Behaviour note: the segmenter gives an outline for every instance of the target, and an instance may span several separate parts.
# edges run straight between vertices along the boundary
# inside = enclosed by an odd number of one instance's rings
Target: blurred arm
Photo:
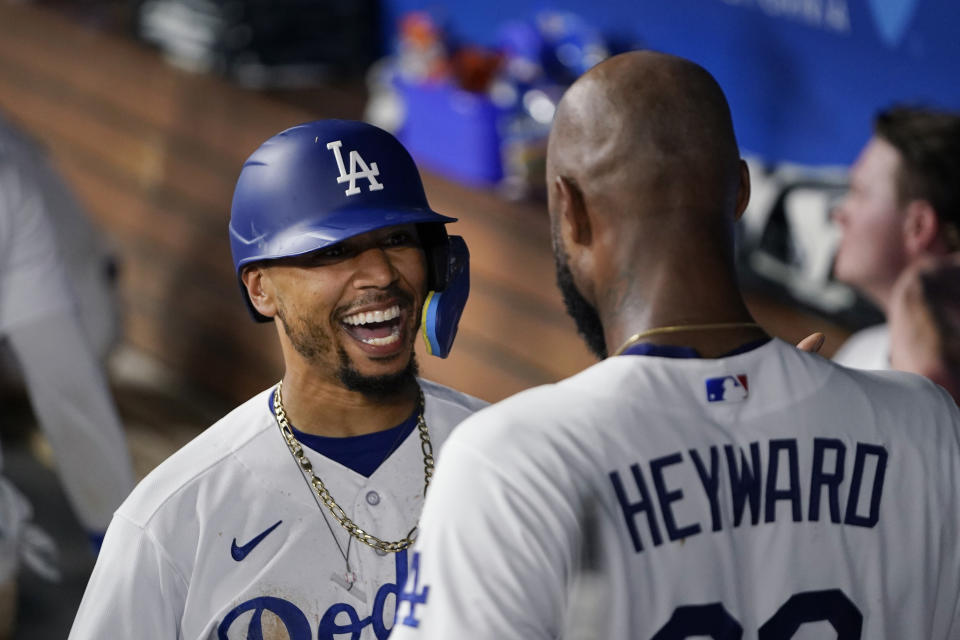
[[[134,486],[133,472],[126,441],[103,371],[88,346],[73,314],[65,312],[46,316],[33,322],[7,329],[9,341],[20,363],[30,400],[39,423],[52,448],[63,487],[81,523],[93,534],[105,531],[113,513]]]

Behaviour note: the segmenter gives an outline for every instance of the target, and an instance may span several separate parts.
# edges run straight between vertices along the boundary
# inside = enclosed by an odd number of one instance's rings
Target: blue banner
[[[960,4],[952,0],[687,0],[620,2],[588,0],[561,0],[548,4],[535,0],[506,0],[429,2],[422,0],[383,0],[385,27],[389,30],[404,11],[427,8],[446,20],[449,28],[464,41],[496,47],[498,27],[508,18],[527,18],[543,7],[573,11],[600,29],[611,41],[673,53],[701,63],[716,76],[729,97],[741,148],[773,162],[787,161],[813,165],[850,163],[869,136],[872,116],[877,110],[893,103],[922,103],[960,110]]]

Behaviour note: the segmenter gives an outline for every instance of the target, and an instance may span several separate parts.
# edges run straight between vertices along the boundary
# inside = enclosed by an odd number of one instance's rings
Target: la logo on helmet
[[[377,163],[373,162],[368,165],[356,150],[350,151],[349,158],[350,162],[349,173],[346,172],[340,149],[343,141],[337,140],[327,144],[326,148],[334,152],[339,172],[338,185],[349,181],[349,187],[345,192],[346,197],[359,194],[361,190],[355,182],[363,177],[369,181],[369,191],[375,191],[382,190],[384,186],[375,179],[379,174]],[[357,171],[358,167],[362,170]]]

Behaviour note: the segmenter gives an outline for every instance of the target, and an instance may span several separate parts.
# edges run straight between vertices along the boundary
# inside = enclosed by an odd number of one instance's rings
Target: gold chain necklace
[[[710,330],[717,330],[743,328],[754,328],[761,329],[760,325],[754,322],[731,322],[729,323],[722,323],[700,324],[667,326],[654,328],[634,334],[623,343],[612,355],[615,356],[621,355],[627,348],[642,339],[654,335],[689,331]]]
[[[416,524],[405,537],[397,541],[385,541],[367,532],[349,518],[333,498],[323,482],[313,471],[312,464],[305,455],[303,447],[294,434],[285,413],[281,397],[282,381],[277,384],[274,396],[273,409],[278,426],[291,453],[304,473],[309,474],[309,483],[317,496],[329,510],[334,518],[349,534],[363,543],[377,550],[395,553],[409,548],[415,541]],[[417,425],[424,459],[425,482],[424,491],[425,496],[432,477],[434,466],[433,450],[424,416],[425,402],[423,392],[419,390],[419,409]]]

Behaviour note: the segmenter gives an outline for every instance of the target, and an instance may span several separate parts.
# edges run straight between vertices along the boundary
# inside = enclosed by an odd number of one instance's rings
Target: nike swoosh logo
[[[251,551],[282,523],[282,520],[274,524],[251,540],[244,545],[238,546],[236,538],[233,539],[231,547],[231,555],[234,560],[238,562],[244,560]]]

